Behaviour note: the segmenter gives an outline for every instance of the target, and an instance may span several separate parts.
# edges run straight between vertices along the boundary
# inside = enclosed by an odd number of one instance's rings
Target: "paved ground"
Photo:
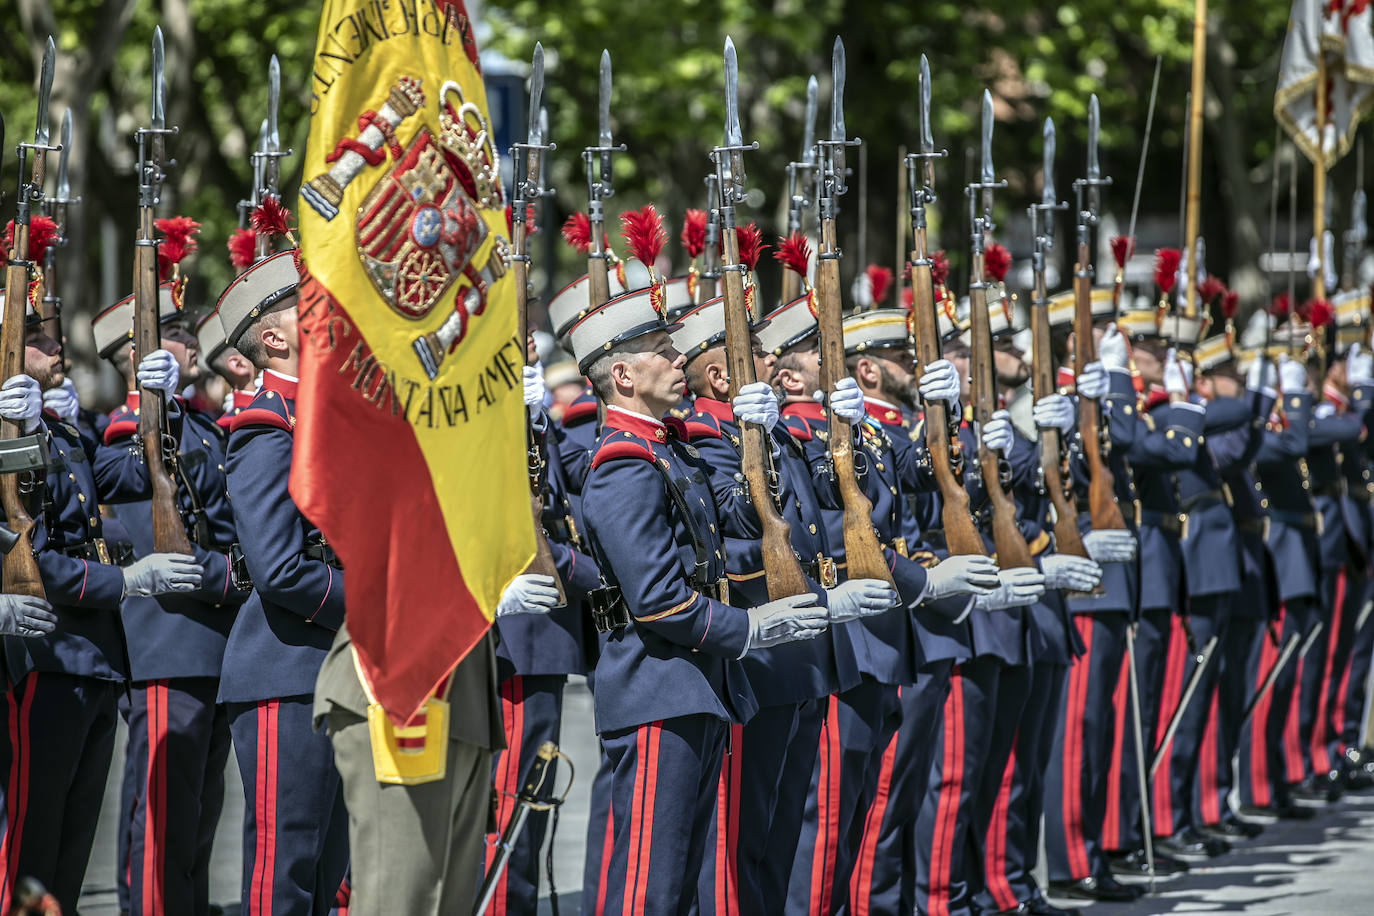
[[[1264,835],[1211,865],[1197,868],[1189,876],[1158,885],[1158,893],[1128,906],[1097,905],[1093,916],[1142,916],[1171,913],[1242,913],[1258,916],[1374,914],[1374,795],[1350,796],[1312,821],[1270,825]],[[567,692],[564,751],[572,757],[577,772],[573,793],[561,816],[556,842],[555,884],[563,895],[580,887],[589,788],[596,764],[596,745],[592,736],[590,696],[580,681]],[[81,909],[82,916],[117,916],[115,897],[115,832],[124,737],[121,733],[101,815],[101,821]],[[240,862],[242,795],[237,770],[231,759],[225,809],[215,847],[211,881],[211,899],[224,905],[228,916],[236,916]],[[577,913],[576,897],[564,896],[563,913]]]

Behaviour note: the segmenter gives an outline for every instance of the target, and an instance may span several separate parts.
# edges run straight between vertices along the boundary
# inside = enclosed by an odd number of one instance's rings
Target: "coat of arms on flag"
[[[461,0],[423,0],[411,10],[379,8],[368,0],[325,0],[316,53],[314,111],[306,155],[301,214],[303,277],[300,298],[302,365],[292,492],[304,512],[323,529],[348,569],[348,625],[362,671],[388,714],[398,723],[414,712],[486,629],[505,585],[528,564],[535,543],[528,508],[520,370],[525,346],[518,340],[504,197],[472,32]],[[379,39],[360,49],[340,46],[335,26],[346,19],[388,17]]]

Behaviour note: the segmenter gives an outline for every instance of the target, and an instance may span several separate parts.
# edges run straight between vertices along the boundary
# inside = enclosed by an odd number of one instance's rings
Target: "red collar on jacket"
[[[723,401],[698,396],[692,404],[698,412],[709,415],[720,423],[736,424],[732,404]]]
[[[786,402],[780,410],[783,417],[793,417],[807,421],[826,421],[824,405],[812,400],[800,400]]]
[[[689,439],[684,422],[668,416],[658,423],[624,411],[607,409],[603,423],[603,428],[630,433],[651,442],[665,442],[670,437],[685,441]]]
[[[284,398],[294,400],[297,396],[298,381],[278,374],[270,370],[266,370],[263,374],[262,390],[275,392]]]
[[[865,397],[865,409],[868,415],[884,425],[900,426],[903,422],[903,415],[899,408],[879,402]]]

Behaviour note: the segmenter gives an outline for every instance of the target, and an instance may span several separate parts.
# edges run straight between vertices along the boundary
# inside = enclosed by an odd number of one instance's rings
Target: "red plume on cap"
[[[227,242],[231,264],[238,270],[242,270],[252,265],[254,261],[256,252],[256,235],[251,229],[240,228],[233,230]]]
[[[931,271],[933,284],[939,286],[944,285],[948,277],[949,267],[949,263],[945,251],[942,249],[935,252],[931,257]]]
[[[1330,324],[1334,317],[1334,309],[1328,301],[1323,298],[1312,297],[1298,307],[1298,316],[1310,324],[1313,329],[1318,329]]]
[[[537,234],[539,230],[535,220],[535,206],[532,204],[527,204],[526,209],[526,235],[527,237]],[[513,204],[507,204],[505,211],[508,233],[513,235]]]
[[[294,244],[294,235],[290,225],[291,213],[276,197],[269,195],[262,202],[250,215],[250,222],[255,232],[270,238],[285,237]]]
[[[1133,250],[1135,241],[1134,237],[1120,236],[1113,236],[1110,241],[1111,249],[1118,268],[1123,269],[1128,258]]]
[[[865,271],[870,284],[873,305],[880,304],[886,296],[892,284],[893,276],[891,269],[877,264],[869,264]]]
[[[704,252],[706,241],[707,214],[705,210],[697,209],[688,209],[685,213],[680,237],[680,241],[688,256],[694,260]]]
[[[564,241],[577,252],[585,254],[589,250],[591,243],[591,233],[590,220],[586,213],[578,211],[571,214],[563,224],[561,231]]]
[[[762,230],[752,221],[746,225],[736,227],[736,238],[739,251],[739,260],[750,272],[754,271],[763,252],[771,247],[762,243]]]
[[[1229,321],[1233,319],[1238,309],[1239,301],[1239,294],[1234,290],[1228,289],[1223,292],[1221,299],[1220,306],[1223,317]]]
[[[1204,280],[1198,287],[1198,294],[1204,304],[1212,304],[1226,294],[1227,289],[1224,283],[1212,274],[1208,274]]]
[[[790,270],[802,277],[806,277],[811,254],[811,248],[806,238],[799,230],[786,237],[780,237],[778,246],[773,256],[785,269]]]
[[[642,209],[624,212],[620,215],[621,233],[626,242],[631,255],[649,268],[653,268],[668,239],[667,233],[663,226],[662,218],[652,204],[647,204]]]
[[[159,281],[164,282],[172,277],[178,264],[197,249],[195,238],[200,229],[200,224],[188,217],[178,216],[154,220],[154,228],[163,235],[158,248],[158,267]]]
[[[1181,253],[1178,249],[1165,248],[1155,250],[1154,280],[1161,292],[1166,295],[1172,291],[1176,284],[1178,267],[1181,259]]]
[[[902,290],[901,298],[902,302],[902,306],[905,310],[910,311],[914,308],[914,291],[911,287],[907,287]]]
[[[1011,256],[1009,251],[1002,245],[998,243],[992,243],[986,249],[984,256],[984,265],[986,273],[995,281],[1002,282],[1006,276],[1011,265]]]
[[[29,227],[27,260],[40,264],[47,251],[56,241],[58,237],[56,224],[51,218],[41,215],[33,215],[30,220]],[[10,220],[6,225],[0,245],[3,245],[3,256],[8,257],[14,241],[14,220]]]
[[[1278,294],[1271,303],[1268,309],[1269,313],[1274,317],[1278,319],[1283,319],[1289,315],[1291,308],[1291,300],[1289,295],[1286,291]]]

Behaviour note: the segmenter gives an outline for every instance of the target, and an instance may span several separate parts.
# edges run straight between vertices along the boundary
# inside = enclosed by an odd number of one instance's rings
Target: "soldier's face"
[[[186,384],[193,384],[199,381],[204,373],[199,361],[198,344],[194,336],[181,327],[165,328],[161,341],[162,347],[172,354],[178,365],[180,381]]]
[[[1145,384],[1162,384],[1163,378],[1163,363],[1149,347],[1137,346],[1132,350],[1132,356],[1135,366]]]
[[[1019,354],[995,345],[994,350],[994,362],[995,372],[998,382],[1004,386],[1013,387],[1021,385],[1029,378],[1030,368]]]
[[[879,351],[873,357],[879,369],[880,380],[879,389],[886,400],[915,408],[919,398],[914,371],[914,356],[909,349],[894,348]]]
[[[776,365],[772,381],[786,396],[810,399],[813,392],[820,390],[820,379],[819,375],[820,359],[818,348],[806,351],[786,354]]]
[[[964,403],[968,401],[970,389],[970,350],[961,348],[945,353],[945,358],[949,360],[954,366],[960,382],[960,396]]]
[[[65,378],[62,361],[60,344],[49,335],[40,329],[32,329],[26,334],[24,361],[26,374],[35,379],[44,391],[61,385]]]
[[[680,402],[688,387],[684,370],[686,359],[674,346],[667,332],[655,331],[644,339],[645,349],[624,361],[623,377],[636,395],[659,416]]]

